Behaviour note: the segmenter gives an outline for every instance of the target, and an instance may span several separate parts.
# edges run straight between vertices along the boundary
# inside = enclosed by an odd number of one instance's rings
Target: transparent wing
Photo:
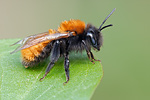
[[[49,32],[46,32],[38,34],[30,36],[29,36],[11,45],[12,46],[13,45],[20,44],[20,46],[16,48],[12,53],[11,51],[11,54],[17,52],[17,51],[25,49],[38,44],[45,41],[49,40],[53,41],[51,40],[56,40],[62,38],[66,38],[73,35],[72,34],[72,33],[67,32],[61,33],[59,33],[49,34]]]

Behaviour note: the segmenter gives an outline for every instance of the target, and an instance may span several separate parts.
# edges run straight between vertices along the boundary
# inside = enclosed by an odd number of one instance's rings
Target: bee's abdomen
[[[51,49],[51,45],[50,41],[46,41],[41,43],[40,43],[31,47],[21,50],[22,58],[22,64],[25,66],[32,66],[36,64],[49,56]]]

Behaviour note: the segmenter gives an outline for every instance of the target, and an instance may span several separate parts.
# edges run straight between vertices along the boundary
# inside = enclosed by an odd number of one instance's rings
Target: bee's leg
[[[54,65],[54,64],[58,59],[60,56],[60,42],[58,39],[56,42],[55,40],[51,53],[50,60],[51,60],[47,67],[45,74],[40,80],[44,79],[48,73],[49,73],[51,69]]]
[[[101,62],[101,60],[99,60],[95,59],[93,54],[90,50],[91,57],[94,61],[98,61]]]
[[[82,40],[82,44],[83,43],[87,53],[87,55],[90,61],[94,64],[95,62],[93,60],[92,56],[94,57],[91,51],[89,49],[86,44],[84,40]],[[91,54],[92,54],[92,55],[91,55]]]
[[[69,76],[69,54],[67,50],[65,57],[64,65],[66,76],[66,82],[64,84],[68,83],[70,77]]]
[[[92,58],[91,56],[91,52],[86,50],[89,60],[94,64],[95,64],[95,63]]]
[[[82,42],[84,44],[84,47],[85,47],[89,59],[93,64],[96,63],[94,61],[100,61],[101,62],[101,60],[97,60],[94,57],[93,53],[91,52],[91,50],[89,50],[84,40],[82,40]],[[93,60],[94,60],[94,61]]]

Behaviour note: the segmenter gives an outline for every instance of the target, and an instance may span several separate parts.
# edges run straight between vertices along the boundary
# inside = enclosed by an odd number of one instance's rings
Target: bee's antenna
[[[98,30],[100,31],[105,28],[108,27],[112,26],[112,24],[108,25],[107,25],[103,27],[102,26],[106,21],[113,13],[116,9],[115,7],[111,12],[105,19],[100,26]]]

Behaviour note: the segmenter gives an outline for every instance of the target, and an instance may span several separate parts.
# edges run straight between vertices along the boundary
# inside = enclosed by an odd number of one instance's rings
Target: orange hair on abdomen
[[[49,44],[47,43],[49,43],[53,40],[49,40],[42,42],[38,44],[25,49],[21,50],[22,57],[22,61],[25,63],[29,63],[33,61],[35,61],[35,57],[38,57],[46,46]],[[53,34],[57,31],[51,29],[49,29],[49,34]]]
[[[46,46],[47,46],[48,43],[50,43],[50,41],[46,41],[41,43],[40,43],[31,47],[21,50],[22,58],[23,61],[26,62],[30,62],[35,60],[35,57],[38,57],[44,48]]]

